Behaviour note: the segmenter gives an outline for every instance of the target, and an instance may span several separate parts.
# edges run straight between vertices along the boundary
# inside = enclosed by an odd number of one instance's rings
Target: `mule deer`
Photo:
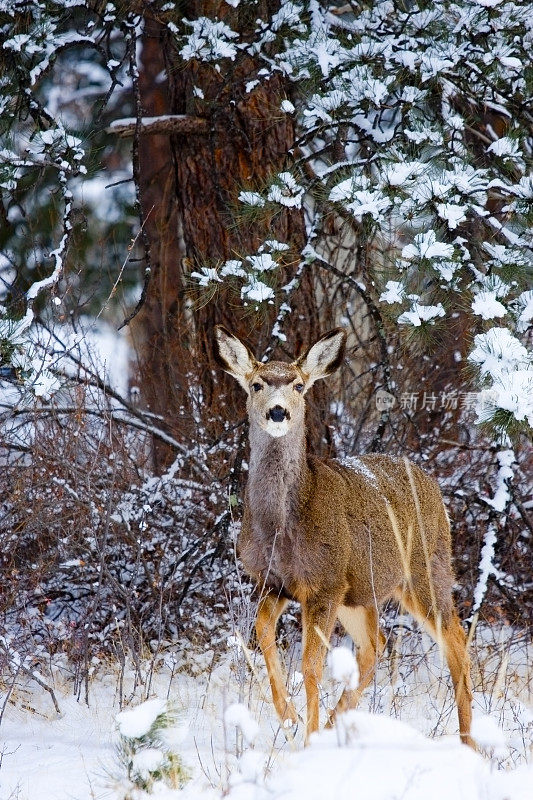
[[[454,608],[449,519],[437,483],[407,459],[375,454],[345,460],[321,460],[306,452],[305,395],[314,382],[335,372],[344,358],[346,331],[338,328],[326,334],[293,363],[274,361],[259,364],[245,344],[223,327],[217,325],[215,354],[220,365],[238,381],[248,395],[250,459],[239,552],[243,566],[261,589],[256,622],[257,639],[266,662],[275,708],[283,726],[289,727],[298,719],[293,703],[287,696],[275,637],[277,620],[291,598],[299,602],[302,609],[303,643],[302,667],[307,701],[307,737],[319,727],[319,689],[326,647],[337,619],[356,644],[361,683],[357,689],[343,692],[334,713],[355,707],[365,687],[369,685],[386,640],[379,628],[378,610],[387,599],[394,598],[419,621],[443,649],[454,683],[461,741],[475,747],[470,735],[472,696],[466,638]]]

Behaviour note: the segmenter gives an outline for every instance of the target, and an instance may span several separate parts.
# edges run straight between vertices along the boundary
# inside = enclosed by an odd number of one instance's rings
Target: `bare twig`
[[[0,639],[0,644],[7,658],[9,665],[14,668],[16,674],[20,671],[36,682],[40,687],[49,693],[58,716],[62,713],[57,701],[53,688],[47,684],[43,677],[35,670],[25,665],[25,660],[18,652],[14,650],[2,639]]]

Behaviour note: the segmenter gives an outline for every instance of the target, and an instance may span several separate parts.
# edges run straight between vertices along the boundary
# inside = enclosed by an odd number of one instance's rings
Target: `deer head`
[[[323,336],[301,356],[291,363],[276,361],[264,363],[258,362],[246,345],[220,324],[215,330],[217,347],[215,353],[220,366],[235,378],[247,393],[247,409],[250,421],[256,423],[269,435],[276,438],[285,436],[293,427],[303,427],[305,415],[305,395],[315,382],[335,372],[342,362],[346,343],[346,332],[340,328],[334,329]]]

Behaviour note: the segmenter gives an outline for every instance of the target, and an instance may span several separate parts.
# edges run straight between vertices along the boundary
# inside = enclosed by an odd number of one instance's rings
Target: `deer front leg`
[[[325,643],[329,641],[335,622],[340,598],[323,598],[319,597],[307,601],[302,607],[303,647],[302,668],[306,692],[307,708],[306,744],[308,743],[310,735],[319,729],[319,684],[322,678],[326,649]]]
[[[279,598],[274,592],[268,592],[259,601],[255,627],[259,645],[265,660],[271,688],[273,701],[277,714],[284,728],[288,728],[295,724],[298,718],[294,705],[290,700],[284,679],[276,641],[276,627],[279,617],[289,601],[285,598]]]

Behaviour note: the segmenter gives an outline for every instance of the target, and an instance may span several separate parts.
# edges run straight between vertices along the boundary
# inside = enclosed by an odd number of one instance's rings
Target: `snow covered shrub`
[[[264,782],[267,760],[263,751],[254,748],[258,741],[260,731],[259,726],[247,707],[241,703],[232,703],[224,710],[224,737],[226,748],[229,752],[229,743],[234,730],[239,734],[236,749],[236,753],[238,757],[237,769],[230,772],[228,779],[228,786],[224,794],[231,794],[234,790],[239,797],[241,791],[247,793],[253,791],[252,786],[261,791]]]
[[[119,739],[117,746],[117,759],[121,769],[125,774],[125,779],[119,780],[118,789],[125,800],[142,800],[143,797],[158,793],[163,789],[180,789],[189,778],[189,773],[177,751],[187,732],[187,727],[167,701],[155,698],[144,702],[134,708],[120,712],[116,717]]]
[[[199,468],[194,450],[182,459],[179,455],[166,474],[154,476],[145,442],[155,434],[170,438],[147,417],[95,372],[91,378],[83,370],[46,403],[30,401],[20,388],[22,402],[14,400],[0,427],[0,457],[2,464],[2,515],[0,519],[0,570],[3,589],[0,600],[0,628],[11,633],[19,653],[42,656],[48,651],[66,651],[84,679],[104,655],[133,656],[136,663],[149,652],[153,655],[178,633],[200,641],[224,642],[224,633],[216,631],[227,612],[223,599],[225,585],[230,586],[236,569],[229,530],[231,519],[222,488],[216,493],[216,478],[204,485],[207,467]],[[211,611],[218,604],[217,618]]]

